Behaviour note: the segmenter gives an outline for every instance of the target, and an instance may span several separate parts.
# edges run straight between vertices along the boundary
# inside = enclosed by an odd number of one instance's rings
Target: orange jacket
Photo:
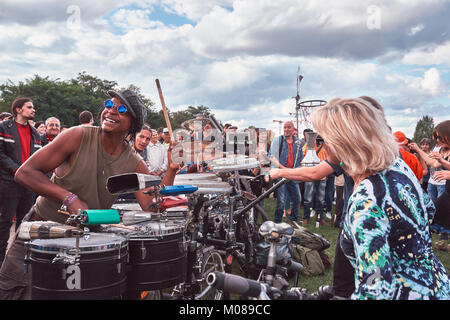
[[[417,157],[406,150],[402,148],[400,148],[401,157],[405,162],[411,169],[419,181],[422,179],[423,175],[423,169]]]

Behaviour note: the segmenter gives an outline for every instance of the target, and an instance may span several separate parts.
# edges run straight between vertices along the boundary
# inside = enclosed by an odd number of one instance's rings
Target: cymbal
[[[193,119],[187,120],[182,123],[181,122],[181,127],[188,130],[193,131],[194,131],[195,126],[195,122],[198,121],[199,124],[201,122],[201,129],[208,123],[208,119],[204,118],[198,119]]]
[[[199,161],[209,161],[223,157],[223,149],[222,145],[212,142],[202,141],[204,142],[189,141],[185,142],[181,142],[175,145],[172,151],[172,159],[176,162],[182,162],[186,163],[193,162],[197,163]]]

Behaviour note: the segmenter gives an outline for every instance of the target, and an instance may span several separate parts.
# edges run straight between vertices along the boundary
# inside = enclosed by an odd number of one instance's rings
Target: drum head
[[[88,237],[79,237],[79,253],[95,253],[100,251],[103,252],[120,249],[128,244],[127,239],[117,234],[110,233],[106,234],[102,233],[90,233]],[[75,253],[76,249],[76,237],[70,238],[44,239],[34,239],[29,242],[29,247],[31,251],[50,253],[56,253],[65,250],[69,253]]]
[[[137,231],[130,232],[129,235],[130,241],[135,240],[139,240],[157,237],[162,237],[182,233],[184,232],[184,220],[176,221],[178,220],[170,220],[166,221],[153,221],[132,225]]]

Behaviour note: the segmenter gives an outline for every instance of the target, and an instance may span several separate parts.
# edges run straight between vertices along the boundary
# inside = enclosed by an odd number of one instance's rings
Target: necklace
[[[107,162],[103,164],[102,171],[102,175],[105,176],[105,167],[110,165],[115,162],[118,161],[125,152],[125,150],[122,151],[118,156],[113,158],[114,159],[107,159],[109,158],[105,156],[106,152],[104,150],[102,145],[100,143],[101,151],[102,158]],[[114,149],[113,154],[115,154],[118,148],[122,146],[122,143],[121,143]],[[112,158],[114,156],[108,155],[109,156]]]

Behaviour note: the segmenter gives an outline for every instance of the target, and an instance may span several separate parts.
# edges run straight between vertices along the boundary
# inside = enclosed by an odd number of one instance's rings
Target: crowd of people
[[[282,222],[284,217],[294,225],[299,222],[306,227],[315,216],[316,227],[330,224],[339,230],[333,268],[333,287],[337,296],[355,299],[449,299],[449,278],[444,267],[434,254],[431,232],[439,233],[441,239],[434,247],[450,251],[447,241],[450,233],[450,121],[445,121],[434,127],[432,139],[423,139],[418,146],[399,131],[393,132],[386,120],[382,106],[371,97],[362,96],[354,99],[333,99],[312,114],[312,124],[318,134],[314,141],[306,140],[312,129],[305,129],[301,138],[292,121],[285,122],[281,136],[262,138],[260,129],[256,130],[257,138],[254,154],[263,166],[271,164],[270,175],[275,182],[285,177],[288,181],[275,191],[276,204],[273,221]],[[16,236],[8,249],[8,241],[13,220],[18,228],[22,221],[49,220],[64,223],[67,217],[60,209],[74,215],[88,208],[110,208],[118,197],[108,193],[105,186],[108,177],[123,173],[135,172],[159,176],[163,185],[172,185],[176,174],[203,171],[204,163],[178,163],[172,160],[173,141],[168,128],[153,129],[145,123],[146,109],[140,98],[132,90],[110,91],[100,115],[99,126],[95,126],[92,113],[86,110],[79,114],[79,125],[64,129],[56,116],[34,123],[35,113],[33,100],[19,96],[12,104],[10,113],[0,114],[0,271],[0,299],[30,299],[30,275],[23,271],[24,242]],[[153,199],[141,190],[133,195],[143,210],[148,209]],[[315,166],[301,166],[311,149],[319,159]],[[203,137],[207,137],[214,124],[201,116]],[[232,134],[239,128],[225,123],[223,135]],[[256,168],[248,173],[259,176],[262,168]],[[260,194],[265,185],[262,181],[258,188]],[[303,206],[303,217],[299,216]]]

